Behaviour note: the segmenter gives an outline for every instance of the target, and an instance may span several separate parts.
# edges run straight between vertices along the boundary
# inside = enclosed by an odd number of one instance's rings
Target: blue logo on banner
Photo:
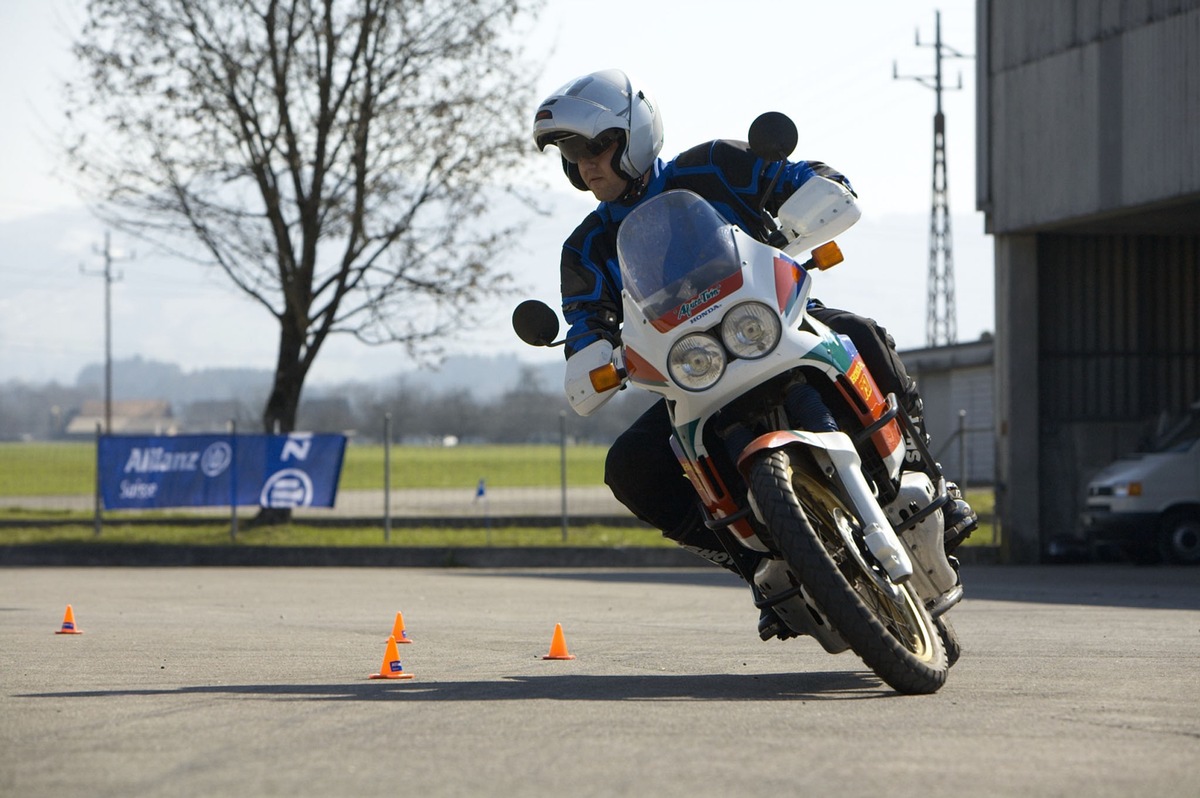
[[[102,498],[106,509],[130,509],[163,507],[253,505],[284,508],[311,506],[333,507],[347,440],[344,435],[301,433],[286,435],[187,435],[163,437],[107,436],[100,437],[97,463]]]

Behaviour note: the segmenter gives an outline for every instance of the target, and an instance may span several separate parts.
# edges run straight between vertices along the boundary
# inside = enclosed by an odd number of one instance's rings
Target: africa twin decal
[[[743,274],[739,271],[719,282],[705,288],[702,292],[688,298],[674,309],[652,321],[652,325],[658,332],[667,332],[700,312],[716,304],[720,299],[741,289],[744,281]]]

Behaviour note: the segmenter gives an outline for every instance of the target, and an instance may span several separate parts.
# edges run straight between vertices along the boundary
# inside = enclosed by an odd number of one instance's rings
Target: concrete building
[[[986,214],[987,231],[995,236],[997,513],[1006,559],[1012,562],[1039,562],[1054,537],[1080,533],[1079,515],[1085,483],[1101,466],[1132,447],[1142,429],[1162,411],[1179,411],[1200,396],[1200,95],[1200,0],[977,0],[977,207]]]

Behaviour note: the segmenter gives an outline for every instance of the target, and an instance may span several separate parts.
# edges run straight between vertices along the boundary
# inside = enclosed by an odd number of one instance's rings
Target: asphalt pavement
[[[0,568],[0,795],[7,796],[709,796],[799,794],[817,796],[1200,796],[1200,569],[1111,565],[1018,567],[965,566],[967,599],[951,613],[966,652],[936,696],[899,697],[849,654],[827,656],[813,640],[759,642],[748,589],[716,568],[502,569],[459,568],[55,567]],[[411,643],[396,646],[407,680],[377,679],[398,612]],[[555,625],[561,623],[571,660],[546,660]],[[67,603],[83,635],[59,635]]]

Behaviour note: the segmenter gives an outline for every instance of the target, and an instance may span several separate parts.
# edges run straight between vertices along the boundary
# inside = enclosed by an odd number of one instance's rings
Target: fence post
[[[959,441],[960,481],[961,488],[965,491],[968,485],[969,472],[967,461],[966,428],[966,409],[960,409],[959,414],[959,429],[958,427]]]
[[[231,485],[230,492],[231,518],[231,541],[236,542],[238,534],[237,493],[238,483],[237,460],[237,443],[236,420],[231,418],[230,425],[231,451],[230,476]]]
[[[384,414],[384,482],[383,487],[384,493],[383,497],[384,509],[384,535],[385,543],[389,543],[391,531],[390,500],[390,426],[391,416],[390,412]]]
[[[562,542],[566,543],[568,536],[568,512],[566,447],[567,443],[566,428],[566,411],[560,411],[560,470],[561,492],[561,522]]]
[[[96,425],[96,467],[93,526],[94,526],[94,536],[100,536],[102,528],[102,506],[101,479],[100,448],[102,433],[102,427],[99,421]]]

